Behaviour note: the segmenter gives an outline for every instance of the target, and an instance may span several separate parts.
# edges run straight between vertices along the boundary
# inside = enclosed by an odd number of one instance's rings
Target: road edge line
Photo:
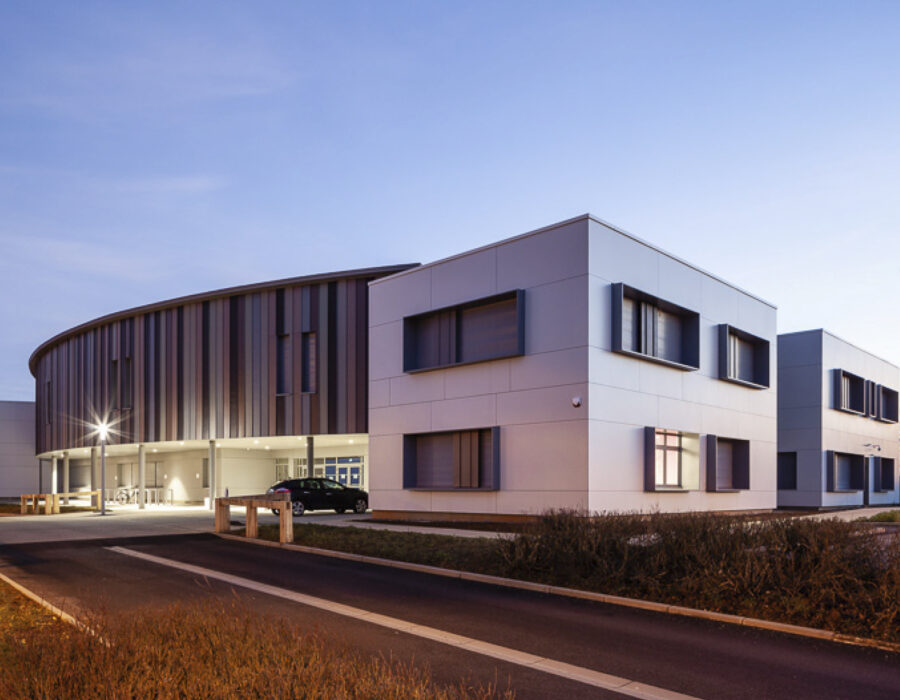
[[[306,553],[400,569],[510,588],[591,601],[661,613],[753,628],[844,644],[900,653],[900,644],[843,634],[833,631],[682,606],[556,586],[503,577],[451,569],[327,549],[246,537],[229,533],[213,533],[219,538]]]
[[[0,579],[22,595],[43,607],[63,621],[74,626],[80,630],[87,630],[87,627],[70,614],[65,612],[23,585],[19,583],[2,573],[0,573]]]

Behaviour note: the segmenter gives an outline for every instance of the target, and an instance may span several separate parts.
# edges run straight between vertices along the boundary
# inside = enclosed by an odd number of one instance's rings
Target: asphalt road
[[[583,683],[330,612],[111,551],[113,545],[206,568],[456,634],[700,698],[845,698],[855,700],[900,697],[900,655],[722,624],[516,590],[219,539],[209,534],[116,540],[0,546],[0,571],[75,615],[91,609],[130,610],[140,606],[161,606],[171,602],[237,595],[260,614],[294,619],[366,654],[385,655],[426,664],[439,681],[455,682],[461,675],[478,682],[514,688],[518,698],[612,698],[621,696]]]

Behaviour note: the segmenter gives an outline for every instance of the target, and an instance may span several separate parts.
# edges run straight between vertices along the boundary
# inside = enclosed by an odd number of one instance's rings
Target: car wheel
[[[368,503],[366,499],[360,498],[356,500],[354,507],[354,511],[358,514],[362,514],[366,512],[368,508]]]
[[[342,507],[340,508],[336,508],[334,509],[337,514],[343,514],[346,510],[347,509]]]
[[[306,509],[302,501],[297,500],[292,503],[292,511],[294,516],[302,516]]]

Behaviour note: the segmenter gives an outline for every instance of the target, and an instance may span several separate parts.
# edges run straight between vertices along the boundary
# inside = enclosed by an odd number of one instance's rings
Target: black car
[[[345,486],[331,479],[318,478],[289,479],[278,483],[268,489],[267,493],[290,492],[291,496],[293,514],[298,517],[308,510],[333,510],[338,513],[343,513],[348,510],[352,510],[357,513],[364,513],[368,508],[368,493],[360,489]],[[277,514],[278,510],[272,509]]]

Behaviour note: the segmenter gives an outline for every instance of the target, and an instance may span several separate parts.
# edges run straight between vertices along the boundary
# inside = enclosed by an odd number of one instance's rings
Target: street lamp
[[[106,481],[106,472],[105,468],[106,454],[106,442],[109,431],[109,425],[105,422],[101,422],[97,427],[97,432],[100,439],[101,453],[101,487],[100,491],[101,515],[106,515],[105,501]]]

